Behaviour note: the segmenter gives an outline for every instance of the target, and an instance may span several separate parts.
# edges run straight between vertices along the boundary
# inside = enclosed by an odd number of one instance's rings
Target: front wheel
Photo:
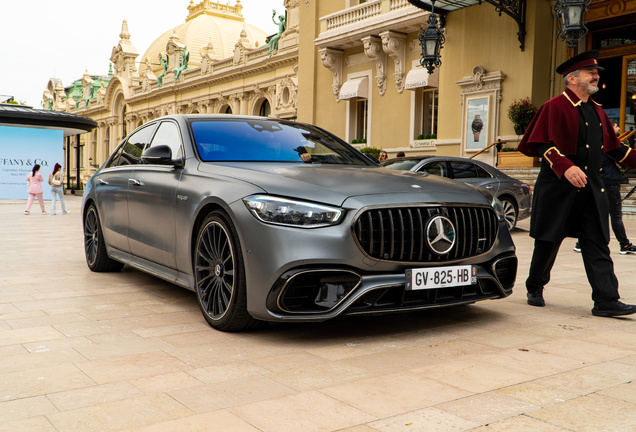
[[[246,286],[244,265],[240,245],[234,228],[223,213],[216,211],[206,217],[199,231],[194,251],[194,269],[197,299],[201,310],[206,320],[213,328],[223,331],[239,331],[254,327],[261,322],[251,317],[247,311],[247,303]]]
[[[504,215],[509,231],[511,231],[515,228],[517,221],[518,214],[517,209],[514,203],[510,199],[506,198],[500,199],[504,211]]]
[[[99,216],[96,209],[95,205],[91,204],[84,218],[84,237],[85,255],[87,264],[90,269],[95,272],[103,272],[118,271],[122,269],[124,264],[109,258],[107,254]]]

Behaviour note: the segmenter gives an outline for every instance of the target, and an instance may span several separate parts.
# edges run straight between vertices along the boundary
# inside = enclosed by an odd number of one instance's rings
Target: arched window
[[[223,113],[228,114],[233,114],[231,106],[228,105],[226,109],[223,112]]]
[[[262,103],[259,110],[259,116],[268,117],[271,113],[271,107],[269,102],[266,98]]]

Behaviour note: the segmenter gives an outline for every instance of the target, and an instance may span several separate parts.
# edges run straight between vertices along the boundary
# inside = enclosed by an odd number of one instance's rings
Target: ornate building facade
[[[264,115],[296,119],[321,126],[357,146],[372,146],[388,150],[390,156],[401,150],[409,154],[472,156],[497,140],[507,141],[505,145],[513,148],[520,139],[506,113],[515,100],[529,98],[536,107],[563,91],[563,80],[553,69],[567,58],[566,44],[558,39],[553,0],[435,0],[435,11],[442,14],[445,39],[441,65],[430,75],[420,64],[422,52],[417,33],[427,25],[428,11],[416,7],[406,0],[284,0],[287,22],[275,45],[263,46],[266,35],[242,21],[240,0],[233,7],[205,0],[190,4],[186,23],[163,34],[139,57],[125,21],[111,57],[115,70],[108,76],[86,75],[66,90],[59,81],[50,80],[43,98],[54,109],[85,115],[99,122],[98,130],[82,138],[85,152],[80,159],[86,164],[85,179],[100,165],[124,135],[145,121],[170,113],[226,113]],[[592,0],[587,17],[589,34],[580,40],[577,50],[599,49],[599,63],[606,68],[601,78],[603,90],[595,97],[624,131],[635,127],[636,106],[636,2],[624,0]],[[490,164],[496,164],[496,153],[493,147],[476,157]],[[224,33],[214,34],[214,25],[228,29]],[[431,0],[418,0],[430,6]]]
[[[78,159],[74,153],[70,158],[71,162],[80,159],[81,182],[85,182],[107,158],[121,140],[130,132],[147,121],[164,115],[182,113],[227,113],[270,116],[293,119],[297,116],[298,89],[297,85],[299,2],[285,1],[287,19],[282,34],[278,34],[276,50],[271,50],[266,41],[269,35],[243,20],[241,0],[233,6],[208,0],[196,4],[191,0],[185,23],[165,32],[152,43],[141,57],[132,42],[133,37],[124,19],[118,44],[113,47],[111,55],[112,71],[108,76],[89,75],[88,70],[82,78],[66,88],[59,79],[50,79],[43,96],[45,107],[89,117],[97,122],[98,126],[92,133],[81,135],[80,142],[71,144],[70,152],[81,152]],[[75,173],[76,167],[71,165],[71,171]]]

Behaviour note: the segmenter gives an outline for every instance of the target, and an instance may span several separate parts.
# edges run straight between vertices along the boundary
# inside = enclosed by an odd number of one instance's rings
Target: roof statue
[[[187,70],[189,70],[189,68],[188,64],[190,55],[188,51],[187,50],[187,46],[185,46],[181,57],[181,61],[178,67],[176,67],[173,71],[175,75],[175,79],[178,79],[181,73]]]
[[[276,22],[275,15],[276,17],[276,10],[273,10],[272,20],[274,24],[279,26],[279,32],[271,38],[268,43],[269,47],[268,54],[278,49],[278,42],[281,36],[286,29],[286,20],[284,15],[279,15],[279,22]]]
[[[162,53],[159,53],[159,58],[160,62],[163,67],[163,71],[157,78],[157,85],[158,87],[162,86],[163,82],[163,79],[168,69],[168,65],[169,65],[168,61],[168,57],[162,57]]]

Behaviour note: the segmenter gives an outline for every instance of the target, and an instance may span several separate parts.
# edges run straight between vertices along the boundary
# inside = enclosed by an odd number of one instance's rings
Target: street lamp
[[[428,25],[426,30],[421,29],[418,36],[422,49],[422,56],[420,63],[423,67],[427,69],[428,73],[432,74],[435,68],[441,66],[441,59],[440,50],[442,49],[445,38],[443,33],[440,29],[438,16],[434,12],[435,0],[431,0],[432,8],[428,18]]]
[[[569,49],[574,49],[578,44],[579,39],[583,37],[589,32],[585,24],[585,17],[588,7],[592,0],[557,0],[554,6],[553,10],[557,17],[557,37],[562,41],[567,41]]]

